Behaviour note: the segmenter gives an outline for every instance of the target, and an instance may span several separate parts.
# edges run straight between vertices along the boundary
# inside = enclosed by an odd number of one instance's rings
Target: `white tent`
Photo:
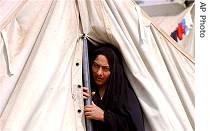
[[[135,0],[136,2],[137,3],[143,5],[156,5],[161,4],[159,5],[163,4],[174,3],[184,4],[185,1],[189,1],[187,0]]]
[[[77,86],[82,84],[82,37],[82,33],[86,33],[90,40],[94,40],[98,43],[110,43],[116,46],[122,53],[124,60],[124,66],[128,77],[144,110],[146,131],[194,131],[194,61],[189,55],[176,45],[172,39],[153,24],[141,11],[135,1],[129,0],[35,0],[20,0],[16,1],[0,1],[0,108],[0,131],[85,131],[83,108],[82,89]],[[77,111],[82,109],[82,113]]]
[[[155,24],[162,29],[169,35],[175,30],[180,22],[184,19],[187,21],[188,29],[189,27],[189,32],[187,35],[183,35],[183,40],[177,42],[177,44],[181,47],[187,52],[194,58],[195,56],[195,52],[194,29],[194,18],[195,14],[194,10],[195,10],[194,4],[193,3],[190,7],[186,8],[181,4],[173,2],[174,3],[169,3],[154,5],[150,5],[142,6],[142,8],[150,17]],[[167,12],[165,11],[166,9],[167,11]]]

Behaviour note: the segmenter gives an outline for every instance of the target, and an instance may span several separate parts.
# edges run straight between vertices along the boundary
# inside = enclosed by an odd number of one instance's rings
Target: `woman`
[[[92,72],[91,74],[92,80],[91,84],[92,90],[96,92],[92,99],[94,104],[90,105],[86,105],[84,110],[86,118],[92,120],[93,124],[94,131],[144,131],[143,113],[142,112],[141,107],[137,98],[125,75],[122,65],[122,59],[120,59],[119,53],[115,48],[107,46],[103,46],[95,50],[91,58],[91,68]],[[86,100],[90,96],[87,88],[85,86],[83,89],[83,95]]]

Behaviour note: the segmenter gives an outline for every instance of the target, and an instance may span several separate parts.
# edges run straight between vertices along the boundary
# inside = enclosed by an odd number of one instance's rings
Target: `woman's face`
[[[93,62],[92,67],[92,71],[94,80],[97,86],[101,87],[102,86],[106,86],[108,80],[110,76],[110,74],[111,74],[109,65],[108,60],[106,57],[107,56],[102,55],[98,55]]]

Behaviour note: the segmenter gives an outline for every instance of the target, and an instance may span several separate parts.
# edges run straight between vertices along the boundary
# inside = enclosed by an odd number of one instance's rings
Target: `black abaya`
[[[125,75],[122,65],[122,61],[120,53],[114,48],[114,47],[104,46],[95,50],[91,58],[91,64],[95,58],[100,54],[106,56],[110,67],[110,71],[111,73],[108,81],[106,90],[102,100],[101,101],[97,87],[94,82],[93,80],[92,83],[93,90],[97,91],[96,92],[96,94],[93,98],[94,103],[102,109],[104,110],[104,122],[98,121],[93,120],[93,123],[94,131],[144,131],[144,126],[143,115],[142,111],[141,106],[131,86]]]

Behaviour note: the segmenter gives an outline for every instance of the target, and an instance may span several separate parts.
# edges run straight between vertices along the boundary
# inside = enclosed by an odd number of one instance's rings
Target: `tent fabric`
[[[195,25],[192,25],[194,26],[190,29],[189,30],[189,34],[188,35],[184,37],[182,41],[179,41],[178,45],[180,45],[180,47],[181,47],[187,52],[194,58],[195,58]]]
[[[0,131],[44,131],[48,130],[53,131],[85,131],[85,124],[84,120],[82,90],[79,85],[82,85],[82,33],[86,33],[91,41],[101,44],[107,43],[115,45],[121,52],[123,56],[125,70],[129,80],[142,106],[145,116],[145,125],[147,131],[194,131],[194,60],[184,51],[175,44],[172,38],[155,26],[141,10],[135,2],[131,0],[70,0],[39,0],[35,1],[31,0],[26,1],[22,0],[14,2],[11,7],[9,1],[1,1],[0,4],[0,68]]]
[[[193,24],[192,17],[190,20],[189,17],[191,17],[190,13],[193,8],[193,5],[189,7],[182,11],[180,11],[182,12],[173,16],[154,16],[156,17],[151,16],[152,21],[159,26],[168,34],[169,34],[175,30],[178,25],[178,23],[180,23],[185,16],[188,15],[188,21],[192,24]]]
[[[179,45],[194,58],[195,58],[195,24],[192,24],[192,26],[189,30],[189,34],[188,35],[184,37],[183,41],[178,42],[180,43]],[[195,12],[195,6],[192,6],[192,7],[191,11],[187,12],[186,17],[190,18],[188,17],[192,18],[192,23],[196,23],[194,22]]]
[[[194,19],[195,13],[194,15],[195,6],[193,3],[192,5],[184,10],[180,13],[173,16],[163,16],[165,15],[159,16],[154,16],[156,17],[151,16],[152,21],[160,28],[161,28],[169,35],[176,30],[176,29],[178,25],[182,20],[184,18],[186,19],[187,23],[186,23],[189,29],[189,31],[190,33],[183,36],[183,40],[179,41],[178,42],[177,44],[181,47],[187,52],[194,58],[195,58],[195,49],[194,32]]]

